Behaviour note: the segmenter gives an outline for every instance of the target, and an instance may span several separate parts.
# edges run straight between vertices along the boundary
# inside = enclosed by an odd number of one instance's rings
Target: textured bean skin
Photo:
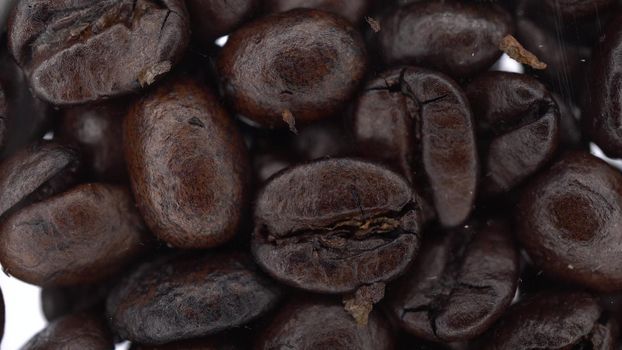
[[[312,8],[334,13],[340,15],[353,23],[356,23],[361,20],[368,10],[373,1],[369,0],[264,0],[264,7],[270,12],[282,12],[297,8]]]
[[[38,96],[56,105],[64,105],[90,102],[139,90],[142,85],[149,85],[166,72],[179,60],[189,40],[189,29],[188,16],[183,0],[104,0],[95,2],[88,0],[20,0],[9,24],[9,47],[16,60],[26,71],[31,86]]]
[[[498,46],[502,38],[513,31],[511,16],[498,5],[465,3],[456,1],[424,1],[397,7],[381,20],[381,30],[378,34],[379,45],[385,62],[392,65],[397,63],[421,65],[435,69],[460,79],[477,74],[491,66],[501,55]]]
[[[278,300],[280,292],[273,282],[258,273],[257,269],[248,257],[240,253],[218,254],[203,254],[168,256],[143,264],[116,287],[109,296],[107,303],[107,310],[113,329],[124,339],[146,344],[161,344],[203,336],[243,325],[271,309]]]
[[[258,195],[254,214],[255,222],[251,248],[258,263],[272,276],[282,282],[301,289],[324,293],[342,293],[351,292],[364,285],[389,281],[402,274],[417,253],[422,222],[420,206],[421,202],[407,182],[401,177],[383,167],[370,163],[342,158],[329,160],[321,160],[290,168],[274,177],[267,183]]]
[[[486,156],[484,167],[482,190],[487,196],[506,192],[515,187],[550,161],[557,150],[559,142],[559,109],[546,87],[535,79],[525,75],[503,72],[488,72],[475,79],[466,89],[477,122],[479,139],[484,141],[482,147]]]
[[[91,315],[83,314],[75,314],[66,316],[51,323],[43,330],[35,335],[30,341],[21,348],[23,350],[51,350],[55,349],[72,350],[110,350],[114,349],[113,338],[105,323]]]
[[[163,85],[133,106],[124,122],[124,148],[133,191],[140,211],[149,227],[157,237],[178,248],[206,248],[222,244],[233,237],[242,219],[242,215],[247,202],[247,179],[249,166],[247,152],[242,139],[232,120],[213,95],[205,88],[189,80],[181,80]]]
[[[500,221],[490,221],[482,227],[465,229],[448,232],[443,236],[435,236],[424,243],[413,268],[401,278],[393,295],[389,297],[392,314],[403,329],[421,338],[433,341],[446,343],[469,340],[482,334],[498,319],[509,306],[516,291],[519,269],[518,251],[514,245],[507,225]]]
[[[339,111],[354,93],[365,72],[366,66],[366,50],[361,36],[348,21],[330,13],[308,9],[299,9],[264,17],[241,28],[231,35],[219,58],[218,68],[226,95],[237,112],[256,123],[268,127],[286,127],[283,114],[289,111],[297,123],[306,123],[328,117]]]
[[[619,253],[622,248],[622,232],[618,229],[622,218],[622,175],[604,162],[586,153],[573,153],[566,156],[541,175],[523,193],[516,211],[517,235],[535,265],[551,275],[563,280],[585,286],[595,290],[606,292],[622,291],[622,272],[619,268],[622,258]]]
[[[80,156],[76,150],[53,142],[42,141],[21,150],[0,163],[0,215],[4,215],[11,209],[15,210],[34,201],[41,200],[65,190],[75,183],[79,179]]]
[[[253,13],[259,8],[259,0],[186,0],[186,4],[190,15],[192,32],[194,37],[205,46],[211,45],[215,39],[231,32],[253,16]]]
[[[394,340],[387,323],[378,312],[372,312],[368,325],[362,326],[357,324],[344,310],[340,304],[327,301],[310,299],[303,302],[297,302],[284,306],[267,328],[263,331],[254,347],[255,350],[300,350],[323,349],[358,350],[384,350],[393,349]]]
[[[6,272],[28,283],[44,286],[56,286],[95,282],[116,273],[143,251],[148,238],[144,234],[144,224],[135,209],[130,194],[123,188],[111,185],[97,184],[84,184],[40,202],[28,206],[8,216],[0,225],[0,260]]]

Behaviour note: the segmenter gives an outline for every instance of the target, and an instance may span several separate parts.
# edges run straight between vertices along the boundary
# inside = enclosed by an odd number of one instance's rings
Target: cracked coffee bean
[[[186,0],[186,3],[190,17],[193,37],[205,47],[210,47],[216,39],[231,32],[250,19],[255,15],[259,6],[259,0]]]
[[[409,179],[415,177],[416,169],[422,168],[425,177],[424,181],[428,183],[439,220],[445,226],[457,226],[466,220],[471,213],[476,194],[479,168],[473,119],[468,101],[461,89],[454,81],[442,74],[421,68],[408,67],[389,70],[378,77],[368,82],[354,109],[353,132],[360,153],[367,158],[383,161],[402,173]]]
[[[285,127],[289,125],[286,115],[293,117],[295,124],[304,124],[332,116],[343,108],[354,93],[365,73],[367,60],[365,46],[361,36],[348,21],[330,13],[308,9],[298,9],[265,17],[244,26],[231,35],[220,56],[218,66],[222,85],[232,107],[240,114],[258,125],[269,127]]]
[[[148,344],[161,344],[208,335],[238,327],[249,322],[266,313],[275,306],[280,296],[280,291],[272,281],[261,275],[252,261],[243,253],[195,253],[184,255],[180,254],[166,256],[141,265],[118,284],[108,297],[107,310],[113,330],[123,338],[134,342]]]
[[[437,234],[424,240],[421,250],[412,269],[396,283],[394,292],[388,298],[392,315],[402,329],[421,338],[437,342],[449,343],[472,339],[484,333],[503,313],[509,307],[516,290],[519,272],[519,256],[507,224],[499,220],[487,222],[483,225],[469,225],[464,228]]]
[[[145,250],[148,242],[142,221],[135,209],[129,192],[121,187],[96,183],[79,185],[69,190],[23,208],[11,214],[0,223],[0,260],[6,273],[26,282],[41,286],[62,286],[96,282],[104,279],[118,272]]]
[[[268,12],[282,12],[298,8],[308,8],[317,9],[337,14],[347,19],[351,22],[355,24],[359,22],[367,12],[374,0],[264,0],[264,6]]]
[[[178,248],[206,248],[220,245],[232,239],[241,223],[247,202],[249,162],[246,147],[233,121],[215,97],[208,89],[189,80],[179,80],[163,85],[143,98],[132,107],[124,122],[125,154],[132,186],[138,207],[149,227],[157,237]]]
[[[9,47],[14,58],[27,74],[31,87],[40,98],[56,105],[66,105],[92,102],[137,91],[157,81],[179,61],[189,41],[189,28],[187,11],[183,0],[102,0],[98,1],[82,0],[20,0],[13,13],[9,27]]]
[[[622,292],[622,270],[618,268],[622,263],[622,232],[619,228],[622,217],[622,174],[600,159],[586,153],[573,153],[566,156],[541,175],[523,191],[516,213],[517,236],[535,264],[549,274],[562,280],[584,286],[602,292]]]
[[[514,73],[502,72],[486,72],[468,85],[466,92],[473,108],[484,166],[481,189],[484,195],[496,195],[507,192],[520,184],[549,162],[556,153],[559,142],[559,110],[552,96],[542,83],[528,76]]]
[[[25,350],[49,350],[53,349],[76,350],[114,350],[113,336],[103,321],[92,315],[86,314],[72,314],[64,317],[52,322],[47,327],[30,339],[31,340],[20,349]]]

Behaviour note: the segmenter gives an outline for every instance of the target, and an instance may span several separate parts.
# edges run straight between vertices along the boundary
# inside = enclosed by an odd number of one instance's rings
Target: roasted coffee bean
[[[189,80],[179,80],[165,84],[135,104],[131,109],[124,123],[124,149],[132,186],[138,206],[147,224],[157,237],[176,247],[185,248],[203,248],[212,247],[226,242],[234,236],[241,222],[247,201],[249,163],[246,149],[242,139],[232,120],[209,90]]]
[[[196,254],[166,256],[154,261],[145,263],[133,272],[112,291],[107,302],[107,309],[113,329],[124,339],[146,344],[161,344],[203,336],[240,326],[260,316],[275,306],[281,293],[274,283],[259,273],[250,259],[241,253],[222,253],[218,254],[194,253]]]
[[[537,178],[522,194],[516,213],[517,235],[536,266],[559,279],[585,286],[597,291],[610,292],[622,292],[622,271],[618,267],[622,262],[622,257],[619,253],[622,249],[622,232],[618,229],[622,218],[622,174],[601,160],[586,153],[573,153],[566,156]]]
[[[268,127],[283,127],[306,123],[328,117],[341,110],[354,93],[363,77],[366,67],[366,50],[361,36],[348,21],[330,13],[307,9],[298,9],[265,17],[244,26],[231,35],[220,56],[218,66],[222,85],[233,108],[241,115],[260,125]]]
[[[53,142],[41,141],[19,151],[0,163],[0,216],[6,214],[11,210],[16,210],[33,202],[42,200],[67,189],[76,183],[79,179],[80,157],[76,150]]]
[[[435,69],[450,75],[457,79],[463,79],[483,71],[490,67],[502,55],[498,46],[504,36],[513,32],[512,17],[499,5],[466,3],[455,1],[424,1],[397,7],[381,20],[381,29],[378,35],[379,45],[385,62],[392,65],[398,63],[419,65]]]
[[[509,306],[515,294],[519,272],[518,251],[515,246],[507,225],[501,221],[490,221],[480,227],[471,225],[440,235],[428,236],[412,269],[396,283],[395,291],[389,298],[391,314],[403,329],[419,337],[432,341],[447,343],[472,339],[484,333],[503,313]]]
[[[362,156],[388,163],[412,180],[415,174],[415,162],[420,163],[425,175],[425,181],[429,184],[439,220],[445,226],[457,226],[466,220],[471,212],[475,199],[479,168],[474,127],[469,102],[460,88],[454,81],[442,74],[419,68],[410,67],[389,70],[369,82],[356,104],[353,121],[353,133]]]
[[[288,0],[265,0],[264,5],[268,12],[282,12],[298,8],[312,8],[334,13],[340,15],[354,23],[359,22],[367,12],[372,4],[373,0]]]
[[[617,348],[617,340],[614,336],[616,332],[601,315],[601,311],[595,299],[586,293],[570,292],[544,292],[522,301],[512,306],[491,333],[483,349],[489,350],[506,349],[524,350],[533,349],[577,349],[612,350]]]
[[[49,350],[53,349],[76,350],[114,350],[113,337],[103,321],[92,315],[84,314],[72,314],[59,319],[49,324],[45,329],[38,333],[26,344],[20,349],[25,350]]]
[[[377,311],[372,313],[368,324],[364,326],[358,325],[344,310],[341,304],[325,300],[308,299],[303,302],[296,302],[286,305],[274,318],[269,325],[261,334],[254,348],[256,350],[284,350],[288,349],[299,350],[324,349],[357,350],[386,350],[394,348],[394,339],[388,324]]]
[[[191,20],[191,26],[194,38],[208,48],[215,39],[231,32],[253,16],[259,7],[259,0],[185,0]]]
[[[112,275],[119,271],[145,249],[149,239],[144,235],[144,226],[134,207],[130,194],[123,188],[111,185],[97,184],[84,184],[40,202],[28,206],[10,215],[0,223],[0,260],[5,272],[29,283],[44,286],[74,285],[99,281]]]
[[[189,39],[189,29],[188,16],[183,0],[104,0],[95,2],[82,0],[21,0],[18,4],[13,14],[9,28],[9,47],[15,59],[25,70],[32,88],[39,97],[57,105],[64,105],[91,102],[136,91],[145,86],[152,84],[170,70],[181,57]]]
[[[105,300],[109,292],[112,287],[112,283],[108,281],[101,282],[103,283],[85,285],[81,285],[66,287],[51,287],[43,288],[40,295],[42,311],[44,316],[48,321],[52,321],[66,315],[75,313],[86,312],[91,312],[103,314]]]
[[[504,72],[488,72],[475,79],[467,88],[466,92],[472,106],[476,122],[484,160],[484,174],[481,189],[485,195],[494,195],[506,192],[515,187],[544,166],[555,154],[559,141],[559,110],[552,96],[543,84],[526,75]]]
[[[255,225],[252,241],[252,249],[258,263],[271,275],[286,284],[306,290],[324,293],[343,293],[352,292],[363,286],[387,282],[402,274],[417,253],[422,226],[421,201],[402,177],[379,165],[350,159],[328,159],[292,167],[272,178],[258,194],[254,215]]]
[[[161,345],[132,345],[131,350],[241,350],[243,348],[235,344],[231,338],[232,336],[222,336],[217,338],[206,338],[183,341]]]

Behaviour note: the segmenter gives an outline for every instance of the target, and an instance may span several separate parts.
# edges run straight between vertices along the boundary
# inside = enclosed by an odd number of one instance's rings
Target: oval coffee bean
[[[448,74],[457,79],[463,79],[488,69],[502,54],[498,47],[504,36],[512,33],[512,18],[503,8],[497,5],[442,1],[424,1],[397,7],[381,20],[381,30],[378,38],[381,52],[386,63],[392,65],[399,63],[420,65],[432,68]]]
[[[369,9],[373,1],[367,0],[264,0],[264,6],[268,12],[282,12],[298,8],[312,8],[334,13],[339,15],[347,19],[351,22],[355,24],[360,21]]]
[[[47,327],[30,339],[31,340],[20,349],[25,350],[49,350],[53,349],[74,350],[113,350],[114,346],[113,337],[103,321],[92,315],[84,314],[72,314],[64,317],[50,323]]]
[[[148,240],[144,233],[144,224],[136,211],[130,195],[125,189],[113,185],[97,184],[84,184],[40,202],[28,206],[8,216],[0,225],[0,262],[7,273],[29,283],[42,286],[52,286],[71,285],[95,282],[115,274],[145,250],[145,245]]]
[[[485,158],[482,192],[487,195],[494,195],[506,192],[515,187],[548,163],[554,156],[559,144],[559,110],[552,96],[543,84],[526,75],[504,72],[486,72],[470,83],[466,91],[472,106],[478,129],[478,138],[482,140]]]
[[[515,294],[519,272],[519,256],[507,225],[499,221],[491,221],[481,227],[468,227],[432,237],[425,241],[412,269],[396,283],[394,295],[388,297],[392,314],[402,328],[419,337],[432,341],[448,343],[472,339],[484,333],[503,313],[509,306]]]
[[[229,33],[251,18],[257,10],[259,6],[259,0],[185,0],[191,20],[191,26],[194,38],[206,47],[212,45],[215,39]]]
[[[420,161],[429,184],[439,220],[445,226],[457,226],[466,220],[471,213],[476,194],[479,168],[474,126],[468,100],[458,85],[445,75],[424,69],[412,67],[389,70],[367,84],[365,90],[356,103],[353,121],[353,133],[360,150],[364,156],[385,161],[401,171],[410,173],[409,179],[415,176],[413,160]]]
[[[579,292],[543,292],[512,306],[490,334],[489,338],[483,348],[487,350],[508,349],[519,350],[542,349],[579,349],[612,350],[617,348],[617,341],[614,340],[616,331],[601,318],[601,311],[595,299],[588,294]]]
[[[176,247],[183,248],[203,248],[212,247],[226,242],[234,236],[240,224],[247,200],[247,181],[249,165],[246,147],[233,121],[211,92],[190,80],[181,80],[163,85],[133,106],[125,120],[124,126],[125,154],[132,185],[137,204],[147,224],[157,237]]]
[[[150,262],[144,263],[117,286],[108,297],[107,310],[113,329],[124,339],[146,344],[161,344],[203,336],[240,326],[264,314],[276,305],[280,292],[274,283],[259,273],[251,260],[241,253],[217,254],[196,253],[194,254],[169,256]]]
[[[256,350],[280,350],[293,349],[300,350],[323,349],[358,350],[384,350],[393,349],[394,343],[393,335],[388,324],[377,311],[372,312],[369,322],[366,326],[359,325],[348,315],[340,304],[322,300],[312,300],[297,302],[284,306],[262,333],[254,348]]]
[[[585,286],[598,291],[609,292],[622,292],[622,257],[619,253],[622,249],[622,233],[619,229],[622,218],[622,174],[601,160],[586,153],[574,153],[566,156],[541,175],[523,192],[516,211],[517,236],[535,264],[549,274],[563,280]]]
[[[42,200],[67,189],[79,180],[80,156],[76,150],[53,142],[41,141],[19,151],[0,163],[0,216],[6,214],[11,210],[16,210],[34,201]]]
[[[331,159],[318,161],[290,168],[274,177],[267,183],[258,195],[254,214],[255,224],[252,240],[252,250],[258,263],[272,276],[282,282],[301,289],[323,293],[343,293],[352,292],[363,286],[390,281],[400,275],[410,264],[418,250],[422,223],[420,203],[408,182],[398,175],[379,165],[350,159]]]
[[[70,0],[23,0],[18,2],[9,26],[9,47],[13,56],[27,74],[31,86],[37,95],[51,103],[58,105],[76,104],[96,101],[136,91],[143,86],[151,85],[164,74],[181,58],[189,39],[188,15],[183,0],[104,0],[100,1]]]
[[[299,9],[264,17],[241,28],[231,35],[219,58],[218,68],[226,95],[237,112],[257,124],[268,127],[282,127],[311,122],[330,116],[342,109],[354,93],[366,70],[366,50],[361,36],[348,21],[330,13],[308,9]]]

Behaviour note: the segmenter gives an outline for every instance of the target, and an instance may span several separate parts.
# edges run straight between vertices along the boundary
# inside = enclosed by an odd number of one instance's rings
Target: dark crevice
[[[188,121],[189,124],[195,126],[197,126],[203,128],[206,126],[204,124],[199,118],[195,117],[191,117]]]

